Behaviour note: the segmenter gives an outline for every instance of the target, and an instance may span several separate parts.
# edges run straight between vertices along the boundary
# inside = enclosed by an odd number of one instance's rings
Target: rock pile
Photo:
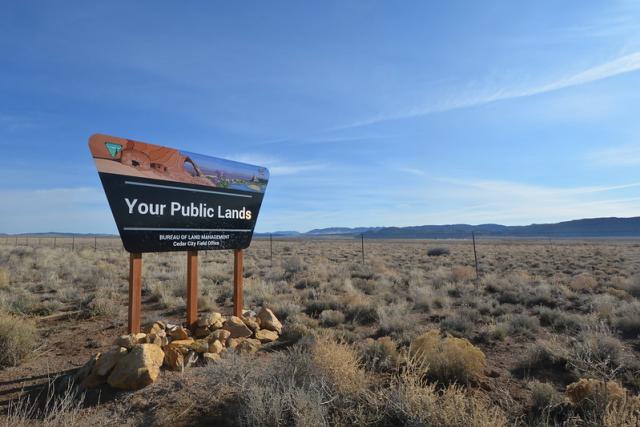
[[[256,316],[254,312],[246,312],[244,317],[225,317],[215,312],[203,315],[199,318],[193,332],[183,326],[173,325],[160,321],[154,322],[147,332],[120,336],[115,341],[115,348],[95,355],[75,373],[74,382],[88,388],[94,388],[106,383],[117,389],[134,390],[142,388],[154,382],[158,378],[161,366],[174,371],[182,371],[186,368],[195,364],[215,363],[225,351],[232,351],[250,353],[256,352],[262,344],[276,341],[282,331],[282,325],[270,309],[262,308]]]

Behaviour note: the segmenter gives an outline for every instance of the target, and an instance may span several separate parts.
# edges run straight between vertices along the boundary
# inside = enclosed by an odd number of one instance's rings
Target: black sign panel
[[[102,135],[94,135],[90,140],[90,145],[109,204],[126,250],[133,253],[194,250],[243,249],[249,247],[268,179],[268,172],[265,168],[203,156],[149,144]]]

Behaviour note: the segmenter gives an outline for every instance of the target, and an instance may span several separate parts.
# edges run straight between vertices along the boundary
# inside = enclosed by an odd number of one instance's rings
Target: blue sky
[[[86,145],[91,133],[105,133],[270,167],[271,178],[256,230],[302,230],[332,226],[369,226],[468,223],[528,224],[586,217],[640,216],[640,2],[614,1],[606,2],[565,1],[515,2],[340,1],[314,2],[2,2],[0,15],[0,232],[68,231],[73,232],[115,232],[115,226]]]

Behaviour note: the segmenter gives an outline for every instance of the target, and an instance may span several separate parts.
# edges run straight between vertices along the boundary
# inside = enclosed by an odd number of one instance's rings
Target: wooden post
[[[72,236],[72,251],[76,250],[75,249],[75,236]]]
[[[364,234],[361,234],[361,241],[362,259],[362,263],[364,266],[365,260],[364,243]]]
[[[54,237],[53,240],[53,247],[55,250],[56,246],[56,237]]]
[[[94,252],[98,251],[97,250],[97,238],[98,237],[94,236]]]
[[[476,277],[477,281],[479,278],[479,270],[477,254],[476,249],[475,236],[475,232],[472,232],[472,236],[474,255],[475,261]]]
[[[234,308],[234,315],[238,317],[242,317],[243,305],[243,253],[242,249],[235,249],[234,252],[234,292],[233,296]]]
[[[187,258],[187,324],[189,328],[195,328],[197,321],[198,283],[198,252],[194,250],[195,251],[188,251]]]
[[[129,333],[140,333],[141,315],[141,283],[142,261],[142,254],[138,253],[130,253],[130,260],[129,285],[128,327]]]
[[[273,267],[273,242],[272,235],[270,232],[270,266]]]

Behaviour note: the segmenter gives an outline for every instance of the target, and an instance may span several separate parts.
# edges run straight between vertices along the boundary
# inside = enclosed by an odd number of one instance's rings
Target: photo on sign
[[[267,168],[240,163],[229,160],[206,156],[185,151],[121,138],[109,137],[109,139],[101,138],[92,138],[89,146],[99,172],[178,182],[188,184],[194,184],[236,190],[264,193],[269,177]]]

